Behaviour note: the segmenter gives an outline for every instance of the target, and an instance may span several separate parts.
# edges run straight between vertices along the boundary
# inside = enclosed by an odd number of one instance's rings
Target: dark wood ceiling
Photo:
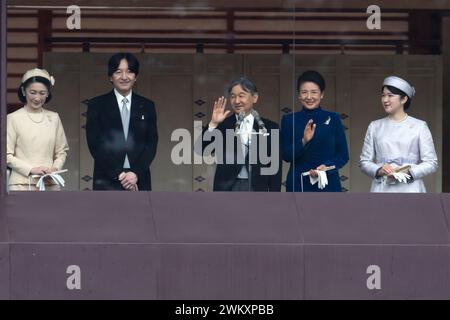
[[[413,10],[417,9],[430,10],[450,10],[450,1],[446,0],[377,0],[376,3],[371,0],[342,0],[340,1],[332,0],[243,0],[237,1],[229,0],[79,0],[75,3],[80,6],[97,7],[162,7],[166,8],[173,7],[198,8],[200,7],[219,8],[269,8],[290,9],[294,8],[303,9],[339,10],[346,9],[364,9],[373,4],[379,5],[384,10],[394,9],[399,10]],[[58,0],[57,2],[53,0],[7,0],[8,6],[42,6],[61,7],[75,4],[73,0]]]

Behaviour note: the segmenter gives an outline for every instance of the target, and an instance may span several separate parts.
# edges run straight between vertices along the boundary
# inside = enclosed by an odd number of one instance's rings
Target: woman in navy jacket
[[[303,107],[301,111],[285,115],[282,120],[281,125],[282,158],[291,164],[287,178],[286,188],[288,192],[297,191],[302,191],[301,179],[303,179],[303,191],[312,192],[341,192],[340,176],[338,170],[344,166],[349,160],[348,149],[343,125],[338,114],[334,112],[330,112],[322,109],[320,103],[323,98],[325,87],[325,81],[321,74],[315,71],[305,71],[298,79],[297,83],[298,97]],[[311,176],[316,177],[317,171],[335,165],[335,169],[326,171],[328,182],[324,189],[319,189],[317,184],[311,185],[309,176],[302,176],[302,172],[309,172]]]

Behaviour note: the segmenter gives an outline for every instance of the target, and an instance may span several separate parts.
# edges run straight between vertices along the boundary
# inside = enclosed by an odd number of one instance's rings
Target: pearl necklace
[[[403,122],[408,116],[407,112],[404,117],[402,119],[398,120],[396,120],[391,117],[389,117],[390,119],[391,120],[397,123]]]
[[[38,123],[42,123],[44,119],[45,115],[44,116],[44,111],[42,108],[41,112],[42,116],[40,121],[35,121],[31,116],[30,112],[28,112],[28,109],[27,111],[25,106],[25,110],[28,117],[31,121],[38,124]]]

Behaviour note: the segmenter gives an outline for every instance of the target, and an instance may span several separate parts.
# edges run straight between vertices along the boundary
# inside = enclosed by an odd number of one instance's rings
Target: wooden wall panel
[[[73,53],[71,55],[80,57],[80,95],[78,99],[79,109],[80,145],[80,156],[79,160],[80,168],[80,177],[79,175],[80,190],[92,190],[93,164],[93,159],[89,151],[86,140],[86,135],[85,126],[86,122],[87,102],[88,100],[111,91],[113,87],[109,81],[107,71],[107,62],[109,58],[110,54],[98,54],[94,55],[90,54],[81,54]],[[55,53],[51,55],[65,55]]]
[[[368,57],[355,57],[350,60],[350,78],[351,96],[348,102],[350,106],[351,133],[349,141],[351,146],[350,159],[350,183],[352,191],[361,192],[369,192],[371,181],[369,177],[362,173],[359,167],[359,159],[362,149],[364,139],[368,126],[371,121],[382,118],[385,114],[381,104],[380,96],[383,79],[394,72],[394,61],[392,57],[384,57],[370,56]]]
[[[55,79],[55,85],[52,91],[53,98],[47,106],[48,109],[57,112],[61,119],[70,148],[64,168],[69,170],[62,175],[66,182],[65,190],[70,191],[76,191],[80,189],[79,179],[80,175],[80,102],[80,74],[82,69],[80,66],[80,55],[66,55],[48,55],[44,57],[44,64],[49,72]]]
[[[175,165],[171,158],[171,151],[178,142],[171,142],[171,134],[178,128],[188,129],[192,134],[193,128],[192,114],[193,92],[193,79],[194,67],[192,55],[140,55],[143,66],[139,80],[139,87],[138,92],[155,102],[158,120],[158,128],[159,140],[156,158],[151,166],[152,180],[152,191],[192,191],[193,172],[192,165],[187,164]]]

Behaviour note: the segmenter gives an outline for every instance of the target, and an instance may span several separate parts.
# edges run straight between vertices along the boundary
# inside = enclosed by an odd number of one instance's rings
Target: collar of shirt
[[[122,96],[115,88],[114,91],[118,103],[119,109],[120,112],[122,109],[123,102],[122,102],[124,98],[128,99],[127,100],[127,104],[126,105],[129,112],[131,107],[132,92],[131,89],[129,93],[126,97]]]
[[[250,132],[253,129],[254,119],[253,113],[252,115],[251,113],[246,116],[245,116],[243,121],[241,125],[241,127],[246,126],[246,121],[248,121],[248,125],[247,127]],[[236,113],[236,120],[238,120],[238,116]]]
[[[303,106],[302,111],[307,114],[305,115],[311,116],[315,116],[319,114],[322,110],[320,106],[316,108],[311,110],[306,108],[306,107]]]

